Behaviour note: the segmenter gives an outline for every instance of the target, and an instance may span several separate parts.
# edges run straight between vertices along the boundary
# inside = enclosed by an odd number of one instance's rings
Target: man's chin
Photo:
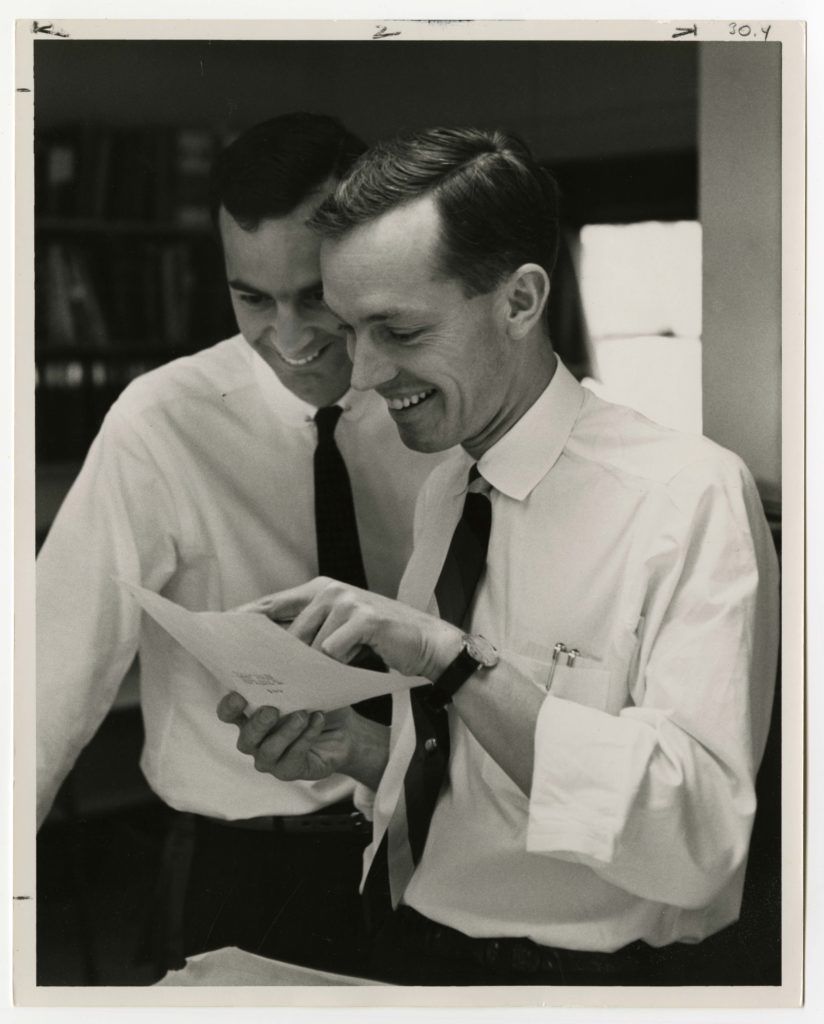
[[[453,446],[455,442],[451,442],[445,439],[436,432],[423,430],[410,425],[396,422],[396,426],[402,443],[411,450],[426,454],[433,454],[444,451]]]

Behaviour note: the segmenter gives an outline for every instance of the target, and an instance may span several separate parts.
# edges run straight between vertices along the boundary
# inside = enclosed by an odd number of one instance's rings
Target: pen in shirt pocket
[[[552,684],[556,668],[560,660],[562,654],[566,656],[565,665],[570,668],[573,668],[577,659],[581,654],[580,649],[573,647],[568,647],[564,642],[557,642],[554,646],[549,675],[546,687],[548,691]]]

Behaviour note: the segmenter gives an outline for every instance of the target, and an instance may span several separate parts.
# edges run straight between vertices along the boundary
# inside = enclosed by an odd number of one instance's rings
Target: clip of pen
[[[550,670],[546,686],[547,691],[551,688],[556,667],[561,653],[569,653],[568,649],[564,643],[559,642],[554,645],[552,658],[550,666]]]

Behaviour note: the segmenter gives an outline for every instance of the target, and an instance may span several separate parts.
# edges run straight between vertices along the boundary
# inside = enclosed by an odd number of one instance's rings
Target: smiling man
[[[411,548],[413,502],[432,461],[403,447],[379,396],[350,391],[351,365],[338,320],[324,304],[319,263],[320,240],[305,222],[365,146],[331,117],[292,113],[255,126],[235,140],[217,159],[213,201],[239,335],[147,374],[129,386],[114,405],[41,551],[37,564],[38,812],[42,821],[62,780],[110,707],[135,654],[140,654],[140,696],[146,731],[141,766],[152,789],[179,814],[175,817],[159,882],[167,938],[166,967],[201,949],[232,946],[343,971],[357,970],[357,888],[363,839],[353,828],[351,779],[339,773],[315,782],[282,782],[257,773],[213,714],[220,691],[214,677],[149,620],[114,579],[141,584],[193,610],[223,610],[324,573],[393,596]]]
[[[241,334],[275,374],[282,385],[302,402],[316,409],[339,401],[349,389],[351,365],[336,318],[325,305],[317,249],[306,223],[321,200],[335,184],[333,179],[315,183],[315,189],[283,217],[260,217],[259,200],[238,200],[233,213],[221,202],[217,216],[232,304]]]
[[[259,601],[260,611],[291,622],[294,634],[343,662],[368,645],[395,671],[431,682],[394,698],[391,738],[350,712],[278,715],[270,708],[246,717],[238,696],[224,698],[219,714],[235,723],[258,768],[288,779],[343,770],[375,791],[373,843],[366,856],[364,893],[376,930],[372,974],[410,984],[653,984],[690,982],[681,943],[697,943],[738,916],[755,802],[754,781],[767,733],[776,666],[777,579],[775,554],[753,482],[739,458],[699,436],[679,435],[583,390],[553,353],[545,311],[559,230],[554,184],[519,140],[502,132],[436,128],[374,147],[312,219],[323,236],[322,267],[326,299],[347,331],[354,387],[382,394],[406,446],[426,453],[461,446],[429,479],[418,501],[414,551],[395,601],[321,579]]]

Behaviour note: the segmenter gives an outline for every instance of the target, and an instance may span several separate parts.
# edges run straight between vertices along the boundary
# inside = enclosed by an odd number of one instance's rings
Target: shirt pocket
[[[588,667],[576,663],[573,667],[558,663],[551,675],[551,683],[548,690],[549,695],[603,711],[609,711],[611,706],[612,672],[604,668]]]
[[[529,676],[553,697],[570,701],[615,715],[626,704],[628,657],[623,656],[606,661],[583,654],[577,654],[573,664],[567,664],[567,653],[563,651],[553,663],[553,650],[529,639],[516,639],[508,645],[515,656],[514,660],[524,666],[529,665]]]

